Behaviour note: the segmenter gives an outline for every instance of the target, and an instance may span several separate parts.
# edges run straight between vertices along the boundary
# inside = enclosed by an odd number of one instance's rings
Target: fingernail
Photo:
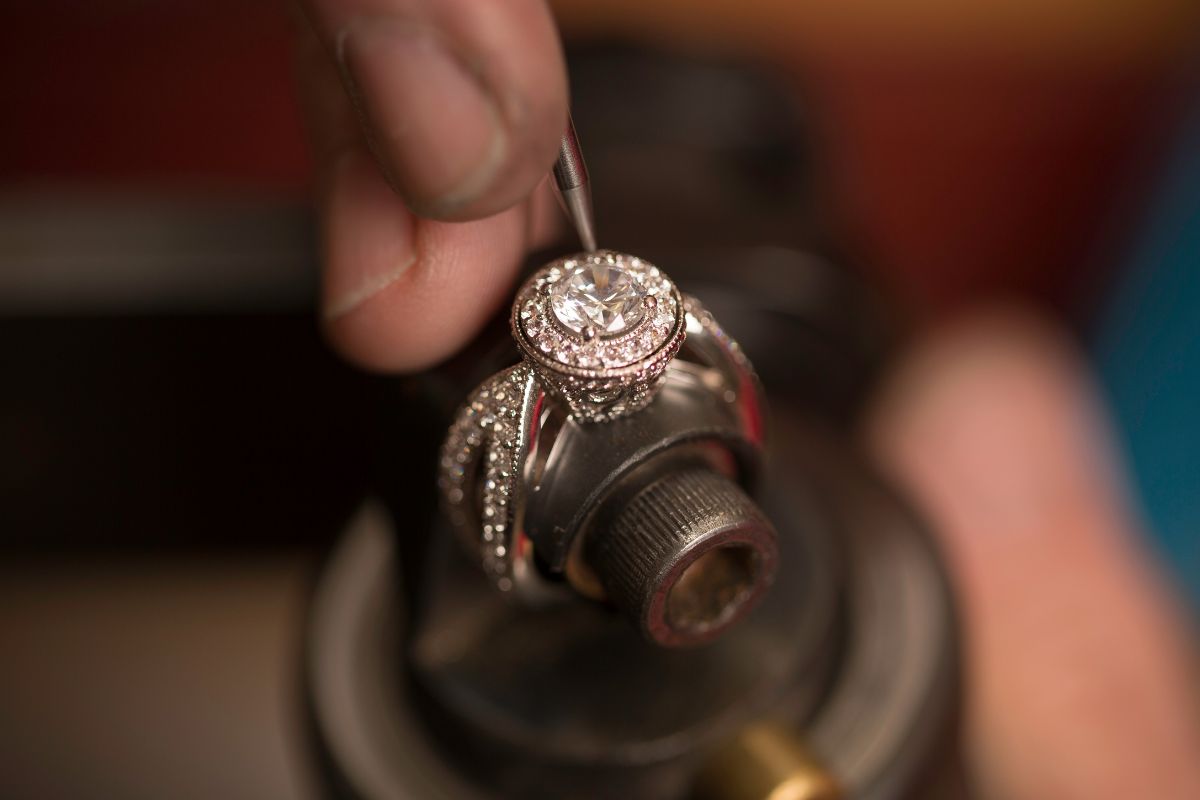
[[[343,31],[339,46],[339,57],[352,93],[368,123],[371,142],[409,202],[419,208],[448,209],[468,203],[490,187],[506,154],[507,139],[497,105],[480,79],[449,48],[444,38],[431,28],[396,18],[369,18],[356,20]]]
[[[357,149],[344,154],[335,162],[330,173],[324,237],[326,250],[323,283],[323,312],[326,319],[331,321],[346,315],[402,278],[416,261],[415,224],[412,213],[392,190],[379,172],[377,164],[365,150]]]

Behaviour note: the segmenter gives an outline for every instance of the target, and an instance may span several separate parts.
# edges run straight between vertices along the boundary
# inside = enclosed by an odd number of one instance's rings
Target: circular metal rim
[[[666,337],[649,352],[624,365],[617,367],[579,367],[546,356],[530,338],[521,324],[520,313],[527,299],[541,291],[537,287],[550,271],[580,256],[578,254],[559,259],[544,266],[528,278],[516,292],[510,315],[511,332],[525,359],[548,373],[586,380],[606,380],[650,377],[659,361],[670,362],[687,333],[685,299],[673,280],[659,269],[659,274],[670,286],[669,292],[675,311],[671,327]],[[650,322],[644,315],[631,329],[612,335],[597,334],[596,341],[611,343],[631,338]],[[577,345],[586,346],[589,341],[581,334],[569,329],[551,311],[547,316],[548,320]],[[641,259],[635,259],[657,270],[656,266]],[[600,251],[605,254],[612,251]]]
[[[712,641],[752,611],[763,597],[773,582],[778,562],[778,545],[772,540],[772,547],[764,547],[762,537],[754,537],[739,531],[722,539],[721,534],[728,534],[729,527],[714,530],[709,537],[693,543],[675,563],[654,578],[659,585],[670,582],[669,589],[652,595],[640,614],[647,631],[654,641],[667,646],[677,645],[698,646]],[[751,552],[757,577],[750,583],[751,589],[743,593],[720,620],[706,626],[701,631],[689,633],[682,632],[667,621],[670,596],[684,573],[704,556],[732,545],[746,546]],[[655,625],[650,620],[661,620],[661,624]]]

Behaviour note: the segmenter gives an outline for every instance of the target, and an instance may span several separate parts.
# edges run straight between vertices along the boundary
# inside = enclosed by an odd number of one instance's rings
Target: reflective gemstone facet
[[[557,281],[551,289],[551,305],[558,320],[575,332],[582,332],[591,326],[602,334],[616,334],[636,324],[643,316],[645,291],[624,267],[611,264],[586,264],[577,267]]]

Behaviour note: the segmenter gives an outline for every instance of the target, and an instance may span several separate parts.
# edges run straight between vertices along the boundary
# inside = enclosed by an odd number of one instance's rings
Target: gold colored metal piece
[[[697,800],[840,800],[843,796],[836,780],[817,760],[795,733],[782,725],[761,722],[746,728],[712,754],[698,773],[694,787],[694,795]]]

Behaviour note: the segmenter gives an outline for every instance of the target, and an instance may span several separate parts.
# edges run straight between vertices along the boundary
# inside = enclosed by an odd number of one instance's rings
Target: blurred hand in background
[[[973,781],[988,798],[1186,798],[1200,796],[1200,726],[1196,690],[1196,655],[1190,624],[1147,549],[1096,389],[1083,361],[1060,329],[1027,313],[1006,310],[974,315],[933,333],[903,360],[880,398],[869,427],[869,442],[879,459],[931,519],[951,571],[964,628],[966,708],[965,752]]]

